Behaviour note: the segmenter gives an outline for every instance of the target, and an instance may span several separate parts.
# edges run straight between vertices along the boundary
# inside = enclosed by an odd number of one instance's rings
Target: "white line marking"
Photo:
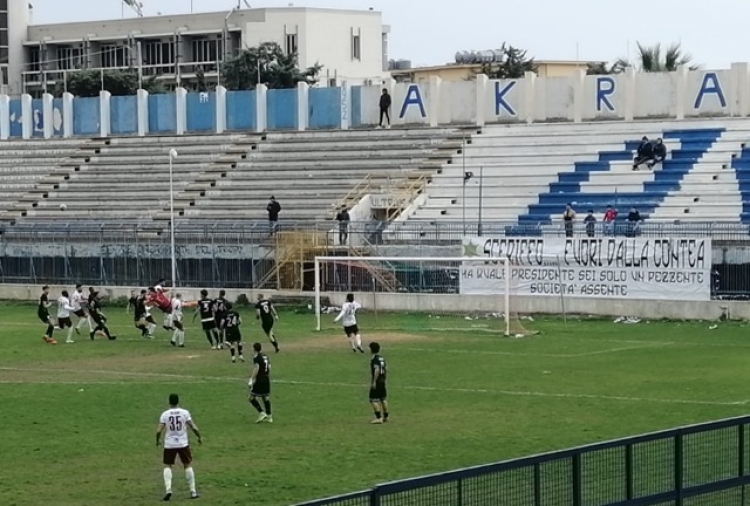
[[[465,388],[467,389],[419,386],[396,386],[395,389],[431,392],[460,393],[471,393],[510,396],[606,400],[627,402],[696,405],[731,406],[740,406],[749,404],[750,400],[738,401],[709,401],[685,399],[656,398],[567,393],[481,389]],[[80,373],[111,375],[119,375],[148,378],[156,378],[160,377],[178,380],[182,383],[206,384],[220,382],[244,382],[245,378],[239,377],[235,378],[226,376],[200,376],[173,374],[104,370],[78,370],[0,367],[0,371],[31,372]],[[318,382],[275,379],[274,383],[299,386],[332,387],[337,387],[365,389],[365,385],[360,384],[337,382]],[[82,381],[71,384],[114,384],[129,385],[135,382],[90,382]],[[0,380],[0,384],[21,384],[27,382],[17,381],[4,381]],[[49,383],[61,383],[56,381]]]
[[[501,351],[470,350],[446,349],[413,348],[397,347],[395,349],[418,352],[426,352],[454,354],[496,355],[505,356],[522,356],[539,357],[562,358],[571,358],[591,356],[613,353],[630,350],[646,349],[651,348],[667,346],[677,344],[672,342],[661,342],[657,343],[643,343],[639,346],[633,346],[614,348],[582,353],[571,354],[527,353],[521,353]]]

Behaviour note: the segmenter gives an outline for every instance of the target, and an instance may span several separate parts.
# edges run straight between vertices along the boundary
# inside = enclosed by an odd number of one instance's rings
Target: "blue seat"
[[[717,140],[724,130],[717,128],[708,129],[681,129],[665,131],[662,138],[680,141],[680,148],[672,151],[670,158],[661,164],[661,168],[654,173],[654,180],[644,183],[642,192],[611,193],[581,192],[581,183],[589,181],[592,173],[605,172],[611,169],[611,162],[616,161],[631,160],[641,141],[631,140],[623,141],[624,149],[599,152],[597,161],[575,162],[573,172],[558,173],[557,180],[549,183],[549,191],[539,194],[539,203],[529,205],[527,213],[518,217],[519,224],[542,223],[550,223],[553,216],[557,218],[562,214],[566,204],[575,202],[574,207],[580,212],[590,209],[597,213],[603,212],[608,205],[619,207],[636,207],[644,217],[652,213],[663,201],[670,191],[679,190],[681,181]],[[750,193],[750,148],[734,161],[737,167],[747,169],[745,184]]]

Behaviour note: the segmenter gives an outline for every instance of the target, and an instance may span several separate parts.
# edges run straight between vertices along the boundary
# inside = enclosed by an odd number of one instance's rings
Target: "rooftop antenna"
[[[249,0],[242,0],[245,5],[247,9],[251,9],[252,8],[248,1]]]
[[[143,3],[137,0],[122,0],[124,4],[128,6],[135,11],[138,17],[143,17]]]

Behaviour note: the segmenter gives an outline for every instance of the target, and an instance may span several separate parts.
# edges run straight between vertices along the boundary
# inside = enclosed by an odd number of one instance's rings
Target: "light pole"
[[[178,154],[176,149],[172,148],[169,153],[169,183],[170,205],[170,230],[171,252],[171,271],[172,289],[176,289],[176,259],[175,236],[174,200],[173,173],[173,160],[177,158]]]

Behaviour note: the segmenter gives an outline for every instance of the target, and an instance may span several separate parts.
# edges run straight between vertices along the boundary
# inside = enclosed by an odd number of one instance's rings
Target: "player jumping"
[[[260,320],[263,331],[270,341],[274,348],[276,353],[280,352],[279,346],[273,331],[274,322],[279,320],[278,315],[271,301],[267,299],[266,300],[262,294],[258,294],[258,301],[255,307],[257,313],[256,318]]]
[[[158,284],[164,281],[163,280],[153,287],[149,287],[148,292],[148,298],[147,303],[152,304],[159,308],[163,312],[164,316],[163,328],[168,331],[173,330],[172,321],[172,309],[171,302],[167,294],[168,290],[164,289],[161,284]]]
[[[336,323],[341,320],[345,332],[350,341],[351,346],[354,353],[358,351],[364,354],[365,352],[361,345],[361,336],[358,328],[356,316],[357,310],[361,308],[360,304],[354,300],[354,295],[350,293],[346,297],[346,301],[343,305],[340,313],[333,322]]]
[[[42,289],[42,294],[40,297],[38,308],[38,317],[47,327],[43,339],[47,344],[58,344],[53,338],[54,328],[55,327],[52,319],[49,313],[49,308],[51,304],[48,297],[49,293],[49,286],[45,285]]]

